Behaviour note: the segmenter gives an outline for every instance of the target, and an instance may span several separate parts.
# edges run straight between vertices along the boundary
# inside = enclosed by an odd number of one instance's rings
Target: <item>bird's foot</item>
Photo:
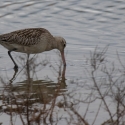
[[[15,64],[14,69],[17,73],[18,69],[18,66],[16,65]]]

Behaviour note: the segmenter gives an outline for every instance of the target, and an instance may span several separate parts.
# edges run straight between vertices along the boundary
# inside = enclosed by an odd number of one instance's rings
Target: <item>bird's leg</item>
[[[27,66],[29,63],[29,55],[31,54],[27,54]]]
[[[15,70],[19,69],[18,68],[18,66],[11,55],[11,52],[17,50],[15,47],[14,49],[13,49],[9,51],[8,50],[8,54],[13,62],[15,66],[14,67]]]
[[[27,71],[29,71],[29,54],[27,54],[27,60],[26,64],[27,68]]]
[[[30,81],[30,73],[29,60],[29,54],[27,54],[27,60],[26,64],[27,72],[27,77],[28,83],[32,83]]]
[[[29,61],[29,58],[30,54],[27,54],[27,57]]]

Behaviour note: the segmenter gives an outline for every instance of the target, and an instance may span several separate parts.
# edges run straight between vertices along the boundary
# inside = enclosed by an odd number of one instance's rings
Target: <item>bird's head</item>
[[[55,40],[57,44],[56,48],[60,51],[63,62],[64,66],[66,66],[66,63],[64,53],[64,49],[66,46],[66,40],[62,37],[55,37]]]

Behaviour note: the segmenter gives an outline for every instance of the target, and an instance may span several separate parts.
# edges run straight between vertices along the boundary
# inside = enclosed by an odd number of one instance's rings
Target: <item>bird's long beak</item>
[[[64,51],[62,51],[61,54],[62,59],[64,66],[66,66],[65,55],[64,56]]]

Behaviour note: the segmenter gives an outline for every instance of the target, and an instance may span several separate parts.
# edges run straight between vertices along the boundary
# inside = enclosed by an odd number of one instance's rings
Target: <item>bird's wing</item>
[[[39,43],[41,35],[46,34],[46,33],[50,34],[51,33],[47,30],[43,28],[31,28],[29,29],[25,29],[19,30],[6,34],[0,35],[0,41],[9,43],[10,44],[18,44],[26,46],[34,45]]]

